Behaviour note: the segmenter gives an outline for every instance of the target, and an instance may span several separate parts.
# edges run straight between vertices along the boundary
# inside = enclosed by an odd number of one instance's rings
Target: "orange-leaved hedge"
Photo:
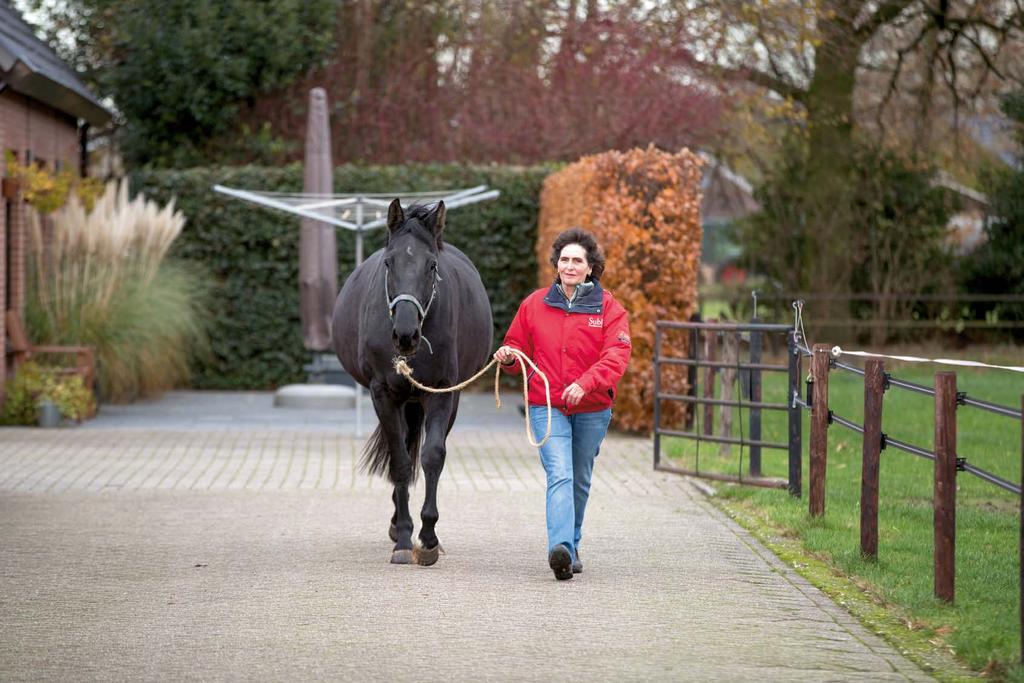
[[[652,147],[621,152],[613,151],[583,158],[546,178],[542,189],[537,248],[540,287],[550,285],[554,272],[549,260],[551,245],[560,231],[577,225],[593,233],[606,253],[606,270],[600,281],[629,311],[633,351],[630,366],[620,385],[615,407],[615,426],[629,431],[650,431],[653,424],[654,391],[653,372],[655,320],[687,320],[696,309],[698,272],[701,240],[700,203],[701,157],[686,149],[671,154]],[[687,369],[679,366],[664,367],[662,392],[684,393]],[[688,347],[688,336],[677,332],[663,340],[662,356],[685,357]],[[664,401],[662,407],[663,424],[675,424],[685,415],[682,403]]]

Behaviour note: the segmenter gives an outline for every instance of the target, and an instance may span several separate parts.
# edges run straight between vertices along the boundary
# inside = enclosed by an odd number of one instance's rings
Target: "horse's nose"
[[[414,354],[418,346],[420,339],[420,332],[418,328],[412,328],[411,330],[399,332],[397,328],[392,331],[392,338],[396,349],[400,355],[407,356]]]

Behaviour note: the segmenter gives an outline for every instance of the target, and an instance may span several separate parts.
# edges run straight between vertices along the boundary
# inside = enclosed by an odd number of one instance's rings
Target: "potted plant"
[[[38,402],[37,419],[37,423],[39,427],[50,428],[59,426],[63,416],[58,405],[49,398],[45,397]]]
[[[95,398],[79,375],[65,375],[52,368],[30,361],[19,365],[13,378],[8,381],[5,388],[6,399],[0,412],[0,424],[21,425],[57,426],[63,418],[68,418],[79,422],[95,413]]]

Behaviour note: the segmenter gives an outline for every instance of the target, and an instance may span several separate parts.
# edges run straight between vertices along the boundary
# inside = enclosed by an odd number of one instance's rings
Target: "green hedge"
[[[294,165],[282,168],[240,167],[138,172],[132,176],[132,190],[162,203],[173,199],[188,221],[172,252],[173,257],[199,262],[214,277],[212,354],[194,361],[193,387],[209,389],[263,389],[304,380],[303,364],[310,362],[310,353],[303,348],[299,315],[298,272],[299,218],[213,193],[213,184],[265,191],[302,191],[302,167]],[[502,192],[498,200],[453,209],[447,216],[446,240],[472,257],[483,278],[492,305],[496,340],[504,333],[521,299],[535,287],[536,259],[534,254],[540,187],[551,167],[510,168],[497,166],[411,165],[388,167],[342,166],[335,169],[334,186],[337,192],[419,191],[487,185]],[[338,231],[339,287],[354,265],[354,236],[349,230]],[[384,244],[382,228],[367,234],[363,250],[367,256]]]

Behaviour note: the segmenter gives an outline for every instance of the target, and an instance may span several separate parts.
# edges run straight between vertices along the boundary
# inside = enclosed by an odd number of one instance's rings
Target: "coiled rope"
[[[532,447],[541,447],[550,438],[552,413],[549,382],[543,372],[539,370],[532,360],[519,350],[510,348],[520,365],[523,378],[523,392],[524,400],[528,406],[527,364],[544,382],[547,407],[547,424],[544,438],[538,442],[534,438],[530,422],[528,408],[524,416],[527,438]],[[396,357],[394,361],[394,369],[418,389],[431,393],[449,393],[463,389],[480,377],[493,365],[498,364],[497,360],[493,359],[478,372],[467,380],[454,386],[442,388],[435,388],[424,385],[412,377],[412,369],[403,357]],[[494,392],[496,406],[499,410],[501,406],[499,385],[500,373],[500,367],[496,367],[495,371]]]

